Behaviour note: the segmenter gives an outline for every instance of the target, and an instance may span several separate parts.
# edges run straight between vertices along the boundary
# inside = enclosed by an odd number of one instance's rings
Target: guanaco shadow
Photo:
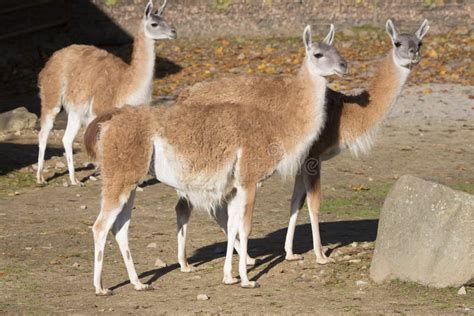
[[[12,171],[20,169],[24,167],[29,166],[37,162],[38,149],[38,145],[28,144],[21,144],[4,142],[0,142],[0,176],[4,175]],[[47,160],[54,156],[61,156],[63,152],[62,148],[51,147],[46,150],[45,156]]]
[[[336,246],[328,251],[328,255],[337,248],[345,246],[354,242],[375,241],[378,227],[378,220],[373,219],[371,220],[341,221],[320,223],[320,228],[323,245],[332,244]],[[282,228],[263,237],[249,240],[249,255],[257,259],[256,265],[249,268],[249,272],[254,270],[256,267],[267,264],[268,265],[251,279],[257,280],[279,264],[284,261],[285,255],[283,247],[285,240],[287,229]],[[221,242],[198,249],[188,261],[196,267],[218,258],[225,256],[226,242]],[[311,228],[311,224],[303,224],[296,227],[294,249],[295,253],[305,253],[310,252],[306,255],[314,255],[310,251],[313,249]]]
[[[378,219],[370,219],[368,220],[342,221],[320,223],[320,228],[323,245],[334,244],[338,245],[329,251],[332,251],[339,247],[345,246],[355,242],[370,242],[375,241],[378,227]],[[258,258],[255,266],[249,268],[249,272],[255,270],[255,268],[266,264],[265,268],[252,277],[252,280],[257,280],[284,261],[285,255],[283,247],[287,230],[285,227],[269,234],[262,238],[253,239],[249,240],[249,254],[253,257]],[[196,250],[192,257],[189,258],[189,262],[196,267],[225,256],[226,242],[218,242],[211,245],[200,248]],[[295,245],[294,249],[296,253],[306,253],[312,250],[311,224],[303,224],[296,227],[295,236]],[[139,275],[140,279],[150,277],[145,283],[152,284],[160,278],[168,273],[180,268],[178,263],[162,268],[155,269],[144,272]],[[111,287],[112,290],[122,287],[130,283],[128,280]],[[306,254],[312,256],[313,252]]]

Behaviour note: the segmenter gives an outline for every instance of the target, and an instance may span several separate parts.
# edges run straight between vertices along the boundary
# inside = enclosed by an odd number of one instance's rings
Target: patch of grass
[[[217,10],[226,10],[230,7],[231,3],[231,0],[213,0],[212,7],[212,9]]]
[[[323,199],[320,212],[339,216],[347,217],[345,216],[364,218],[376,218],[379,216],[380,210],[387,195],[391,187],[391,184],[383,184],[374,186],[365,191],[353,191],[349,192],[349,197],[332,199],[331,198]]]
[[[107,6],[113,6],[117,4],[117,0],[106,0],[105,3]]]
[[[459,184],[452,186],[453,189],[465,192],[470,194],[474,194],[474,183],[467,183],[469,184],[463,183],[465,184]]]
[[[27,187],[32,187],[36,185],[36,179],[34,174],[27,172],[12,171],[4,175],[0,176],[0,194],[12,193],[20,189]]]

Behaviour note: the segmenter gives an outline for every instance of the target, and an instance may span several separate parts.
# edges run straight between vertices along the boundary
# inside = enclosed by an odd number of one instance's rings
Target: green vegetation
[[[212,7],[213,10],[226,10],[230,7],[231,3],[231,0],[213,0]]]
[[[118,0],[105,0],[105,4],[108,6],[113,6],[117,4]]]
[[[474,183],[464,183],[466,184],[461,184],[453,185],[452,187],[453,189],[465,192],[472,194],[474,194]]]
[[[391,184],[383,184],[367,188],[365,190],[355,191],[351,191],[342,195],[346,196],[342,198],[327,198],[322,200],[321,211],[323,213],[344,217],[346,216],[362,218],[377,218],[386,196],[391,188]]]
[[[12,171],[0,177],[0,194],[5,194],[12,193],[22,188],[29,187],[34,187],[36,184],[36,179],[34,174],[30,172]]]

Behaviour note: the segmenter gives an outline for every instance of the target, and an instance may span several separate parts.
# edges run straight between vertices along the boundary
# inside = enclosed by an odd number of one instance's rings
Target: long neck
[[[324,124],[326,115],[325,107],[327,82],[325,78],[316,73],[310,63],[309,59],[305,58],[303,65],[298,74],[295,82],[299,87],[299,88],[302,93],[298,93],[299,96],[295,96],[296,98],[300,98],[300,100],[296,99],[296,103],[301,100],[305,105],[310,106],[306,109],[302,109],[307,122],[314,121],[313,125],[318,136]],[[293,90],[298,91],[298,88]]]
[[[155,48],[154,41],[145,35],[144,26],[142,21],[135,37],[134,42],[131,62],[124,75],[123,81],[126,86],[125,103],[132,105],[137,105],[151,101],[152,83],[154,74],[155,56]]]
[[[286,130],[284,147],[286,158],[281,161],[277,167],[278,171],[284,175],[294,175],[300,166],[301,161],[307,154],[315,140],[319,137],[324,126],[326,118],[325,104],[327,83],[325,78],[315,73],[312,69],[309,61],[306,58],[301,69],[293,81],[287,102],[288,110],[284,115],[286,124],[282,130]]]
[[[341,114],[339,133],[340,137],[340,143],[349,147],[353,153],[357,154],[361,151],[365,151],[369,150],[373,142],[373,137],[381,123],[383,122],[400,93],[402,88],[405,83],[410,72],[408,68],[402,67],[396,64],[393,52],[392,50],[379,64],[374,76],[371,80],[368,91],[369,99],[367,104],[356,104],[348,102],[344,102]]]

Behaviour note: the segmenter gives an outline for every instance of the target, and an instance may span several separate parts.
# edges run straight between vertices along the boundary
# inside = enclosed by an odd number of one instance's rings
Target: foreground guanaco
[[[293,253],[293,240],[297,216],[304,203],[306,196],[310,216],[316,260],[320,265],[333,261],[325,255],[321,242],[318,219],[319,215],[321,196],[320,174],[321,162],[332,158],[338,155],[342,149],[347,148],[355,155],[366,153],[372,148],[376,134],[401,92],[413,65],[420,61],[422,40],[429,29],[428,20],[424,21],[419,29],[413,34],[399,34],[390,19],[386,24],[386,30],[391,39],[393,47],[384,59],[378,62],[375,74],[371,79],[368,90],[358,95],[345,95],[328,88],[326,94],[326,106],[327,116],[325,126],[320,136],[311,147],[308,157],[302,165],[301,171],[296,175],[291,205],[291,214],[285,244],[286,260],[301,260],[303,256]],[[187,91],[180,97],[187,102],[193,102],[204,100],[210,104],[217,101],[239,102],[248,95],[248,87],[236,85],[222,85],[220,81],[213,81],[195,85]],[[187,262],[184,242],[187,236],[178,234],[178,256],[182,271],[191,271],[192,267]],[[223,231],[227,231],[227,209],[223,207],[215,210],[212,214]],[[189,216],[189,210],[182,204],[176,208],[178,223]],[[250,266],[256,261],[247,255],[247,262]],[[296,121],[295,126],[300,123]]]
[[[247,242],[250,231],[257,185],[276,171],[285,175],[294,175],[311,146],[318,136],[325,122],[325,109],[326,77],[335,73],[344,74],[347,69],[346,63],[331,44],[334,37],[334,26],[323,43],[312,45],[311,30],[308,25],[303,33],[306,55],[300,71],[295,76],[265,77],[244,76],[221,82],[222,86],[232,85],[246,88],[250,96],[235,102],[178,102],[170,107],[126,107],[96,118],[88,127],[85,134],[86,149],[91,156],[97,155],[96,159],[102,171],[103,178],[101,211],[93,227],[95,250],[94,283],[97,295],[106,295],[111,292],[102,287],[101,276],[105,244],[108,231],[112,229],[125,262],[131,282],[137,290],[149,289],[138,278],[128,245],[128,229],[137,185],[147,174],[152,162],[157,180],[175,188],[181,197],[180,205],[185,205],[190,212],[193,207],[209,210],[218,207],[224,201],[227,187],[232,186],[235,193],[229,201],[228,242],[223,281],[226,285],[237,283],[237,279],[232,276],[232,255],[237,232],[240,239],[240,250],[239,271],[242,287],[256,287],[256,283],[248,279],[246,267]]]
[[[81,183],[76,179],[73,158],[73,141],[81,126],[89,124],[95,117],[114,108],[122,106],[126,104],[134,106],[151,101],[152,87],[155,59],[155,40],[176,38],[176,29],[163,20],[162,15],[166,5],[166,0],[157,11],[153,13],[153,5],[151,0],[147,5],[136,35],[134,41],[131,63],[127,64],[121,59],[97,47],[84,45],[71,45],[54,53],[40,73],[38,80],[41,102],[41,129],[39,133],[39,147],[37,177],[37,182],[41,184],[46,183],[43,176],[44,156],[48,137],[56,116],[63,106],[68,114],[67,126],[62,140],[66,155],[70,181],[74,186]]]

